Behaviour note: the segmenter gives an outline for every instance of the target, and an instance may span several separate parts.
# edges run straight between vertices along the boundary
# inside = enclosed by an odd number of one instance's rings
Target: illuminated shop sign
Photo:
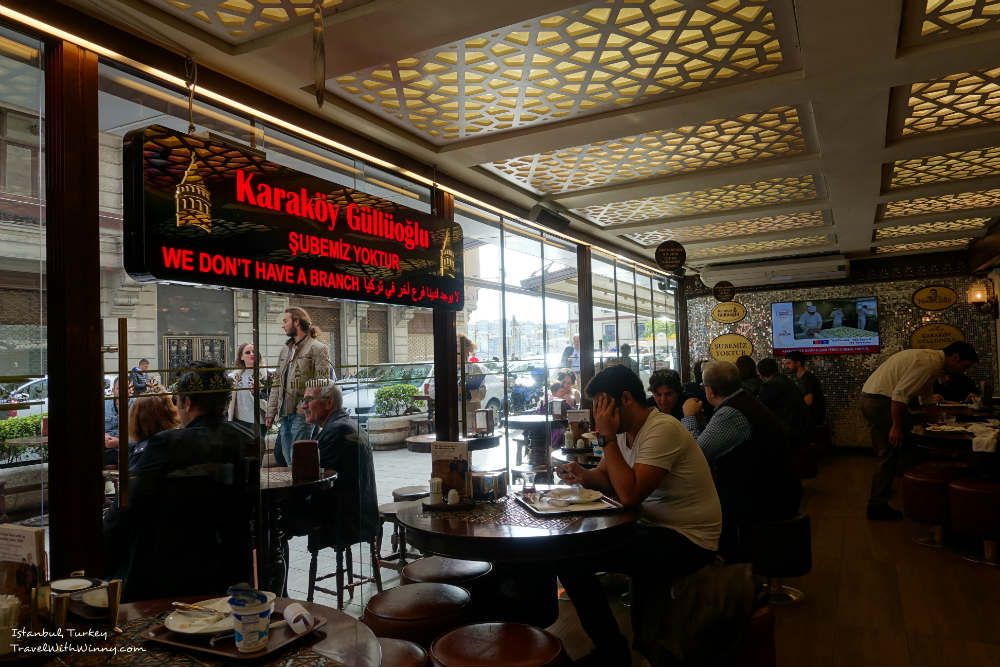
[[[464,307],[463,234],[458,224],[267,161],[259,153],[154,125],[128,134],[124,142],[124,254],[126,271],[138,281],[160,280],[322,296],[392,304],[460,310]]]

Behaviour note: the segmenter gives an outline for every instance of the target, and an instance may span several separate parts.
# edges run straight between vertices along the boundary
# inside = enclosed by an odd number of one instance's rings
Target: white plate
[[[74,591],[92,587],[95,584],[90,579],[80,578],[67,578],[50,582],[51,590],[61,593]]]
[[[89,606],[97,608],[102,608],[106,609],[108,607],[107,590],[106,586],[100,588],[88,591],[81,596],[82,601]]]
[[[234,629],[232,616],[221,617],[204,612],[176,610],[167,616],[164,622],[165,627],[171,631],[186,634],[212,634]],[[231,611],[228,602],[228,595],[222,597],[196,602],[197,605],[225,612]]]
[[[556,487],[544,493],[547,499],[551,501],[559,501],[566,504],[589,503],[599,500],[603,495],[601,491],[577,487]]]

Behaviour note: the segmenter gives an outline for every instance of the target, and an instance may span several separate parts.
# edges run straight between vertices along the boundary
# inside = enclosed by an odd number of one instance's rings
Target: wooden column
[[[434,309],[433,318],[435,398],[435,422],[437,439],[445,441],[457,441],[459,436],[458,421],[459,412],[458,401],[458,360],[456,312]],[[454,221],[454,199],[452,195],[435,188],[431,190],[432,204],[432,214],[450,221]],[[463,252],[460,246],[456,252]]]
[[[103,575],[102,507],[103,501],[103,391],[102,329],[100,315],[100,282],[98,205],[98,55],[66,42],[48,42],[45,55],[45,132],[47,305],[48,321],[49,497],[51,574],[54,579],[81,568],[94,577]],[[122,420],[122,446],[127,442],[127,420]]]
[[[581,389],[585,388],[595,374],[593,352],[594,348],[593,327],[593,287],[590,245],[578,244],[577,249],[577,255],[578,301],[581,368],[580,375]]]

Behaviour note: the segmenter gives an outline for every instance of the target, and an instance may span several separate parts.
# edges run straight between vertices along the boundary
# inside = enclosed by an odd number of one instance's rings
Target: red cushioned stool
[[[991,565],[998,565],[997,550],[997,542],[1000,537],[1000,483],[974,478],[954,480],[949,487],[949,498],[952,528],[955,533],[974,537],[982,540],[983,549],[982,554],[965,555],[965,559]]]
[[[397,638],[415,642],[426,649],[438,635],[472,621],[471,597],[465,589],[450,584],[428,583],[416,583],[387,590],[372,597],[366,605],[361,621],[368,625],[377,637]]]
[[[924,546],[941,547],[943,540],[944,527],[950,522],[948,494],[948,484],[968,473],[968,465],[960,461],[936,460],[919,464],[906,472],[903,476],[901,493],[904,513],[909,520],[932,525],[930,535],[920,537],[915,540]]]
[[[428,663],[428,656],[424,648],[412,642],[404,640],[391,638],[377,638],[381,648],[381,667],[425,667]]]
[[[430,649],[431,664],[440,667],[486,667],[490,666],[505,667],[554,667],[568,663],[560,640],[547,631],[522,623],[504,622],[500,623],[483,623],[464,626],[446,633],[434,640]]]

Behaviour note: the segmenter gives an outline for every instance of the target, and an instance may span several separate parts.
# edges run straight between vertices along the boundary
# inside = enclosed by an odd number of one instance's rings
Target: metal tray
[[[569,505],[564,507],[539,507],[524,498],[522,492],[513,492],[512,496],[533,514],[540,517],[544,517],[605,512],[623,510],[624,506],[619,502],[605,495],[596,501],[590,503]],[[541,496],[542,493],[529,495]]]
[[[295,641],[308,637],[316,630],[327,624],[327,618],[313,615],[313,628],[303,634],[297,634],[287,624],[269,631],[268,645],[261,650],[253,653],[242,653],[237,650],[234,640],[222,642],[215,646],[209,645],[210,635],[191,635],[172,632],[162,624],[156,625],[141,634],[144,639],[177,648],[191,650],[223,657],[229,660],[245,661],[259,659],[283,648]],[[281,612],[276,612],[271,616],[276,620],[281,616]]]

